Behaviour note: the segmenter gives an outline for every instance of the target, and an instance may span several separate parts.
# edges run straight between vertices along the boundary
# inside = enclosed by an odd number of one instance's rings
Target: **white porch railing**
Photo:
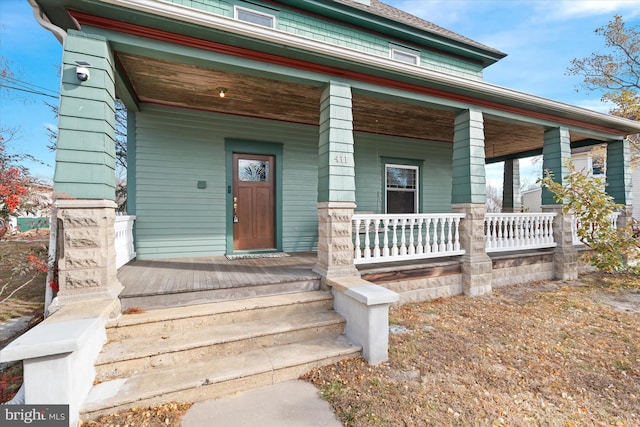
[[[136,217],[131,215],[116,215],[115,222],[115,241],[116,263],[116,268],[118,269],[137,256],[134,247],[133,231],[133,227]]]
[[[513,251],[552,247],[556,246],[553,236],[553,219],[556,213],[487,213],[485,217],[485,247],[487,252]]]
[[[374,214],[357,214],[353,215],[354,245],[354,264],[376,263],[451,256],[464,254],[466,252],[460,247],[459,236],[459,221],[464,218],[464,214],[448,213],[446,214],[402,214],[396,215]]]
[[[584,244],[580,241],[579,235],[578,237],[577,231],[580,226],[580,220],[574,215],[572,218],[572,237],[574,245],[580,245]],[[618,219],[620,215],[620,212],[613,212],[610,219],[610,225],[612,228],[616,228]],[[594,224],[590,224],[590,230],[593,230]]]

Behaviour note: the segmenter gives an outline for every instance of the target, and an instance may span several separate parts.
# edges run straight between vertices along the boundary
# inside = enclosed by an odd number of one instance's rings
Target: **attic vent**
[[[275,28],[275,16],[268,14],[245,8],[237,6],[235,6],[234,10],[236,19],[242,21],[248,22],[259,25],[271,28]]]
[[[354,2],[362,4],[368,6],[372,5],[371,4],[370,0],[353,0]]]
[[[420,65],[420,51],[408,48],[403,46],[397,45],[391,43],[389,44],[390,52],[390,58],[397,61],[406,63],[414,65]]]

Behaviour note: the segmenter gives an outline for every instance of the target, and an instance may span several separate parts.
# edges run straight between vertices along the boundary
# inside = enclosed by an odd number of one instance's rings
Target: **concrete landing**
[[[304,381],[294,380],[273,385],[215,400],[200,402],[193,405],[181,420],[183,427],[210,427],[213,419],[216,425],[231,427],[280,427],[284,426],[297,427],[341,427],[342,425],[327,402],[321,398],[317,389],[312,385]]]

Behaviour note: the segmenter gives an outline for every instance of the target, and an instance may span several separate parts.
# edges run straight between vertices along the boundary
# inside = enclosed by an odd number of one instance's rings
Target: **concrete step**
[[[362,349],[358,347],[350,345],[344,336],[305,341],[256,349],[230,356],[214,358],[193,363],[141,372],[125,379],[118,379],[97,384],[93,389],[83,410],[83,419],[90,419],[105,413],[111,413],[133,407],[152,406],[172,401],[193,402],[217,398],[238,392],[294,379],[316,367],[334,363],[345,358],[356,357]]]
[[[314,367],[331,364],[345,358],[359,356],[361,348],[350,344],[344,336],[345,320],[333,310],[333,298],[328,292],[309,291],[214,303],[149,311],[138,314],[125,315],[109,325],[107,331],[108,341],[99,356],[96,364],[97,382],[84,409],[86,419],[127,408],[159,404],[171,401],[192,402],[216,398],[237,392],[297,378]]]
[[[133,308],[138,307],[146,310],[208,303],[252,298],[273,295],[320,290],[320,278],[307,278],[305,279],[282,282],[214,289],[196,289],[183,292],[121,295],[121,303],[123,311]]]
[[[115,321],[107,324],[107,332],[109,341],[116,341],[128,338],[135,338],[148,335],[165,335],[175,331],[182,331],[195,329],[208,326],[228,324],[268,318],[272,317],[276,314],[281,317],[294,314],[318,311],[331,310],[333,306],[333,299],[330,293],[319,291],[309,291],[274,295],[262,297],[180,307],[152,310],[141,313],[123,315]]]
[[[209,359],[237,354],[253,349],[293,343],[312,339],[336,337],[344,332],[345,320],[333,310],[324,309],[320,311],[312,311],[302,313],[275,315],[271,317],[219,325],[209,325],[188,329],[178,329],[162,334],[145,334],[135,338],[109,341],[100,354],[96,366],[97,381],[103,381],[125,377],[160,367],[184,365]]]

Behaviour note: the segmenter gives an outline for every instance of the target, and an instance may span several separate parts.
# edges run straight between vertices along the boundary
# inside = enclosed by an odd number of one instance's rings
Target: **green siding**
[[[281,139],[285,139],[284,156],[283,191],[283,246],[285,251],[308,251],[317,249],[318,230],[317,197],[318,175],[318,128],[314,126],[299,126],[287,125],[280,131]]]
[[[383,198],[382,157],[399,158],[424,162],[420,179],[422,213],[442,213],[451,211],[451,171],[452,145],[447,143],[425,141],[371,134],[356,133],[355,140],[356,182],[356,212],[363,211],[378,213],[384,213]]]
[[[364,30],[340,24],[334,21],[322,19],[316,16],[300,13],[285,8],[273,13],[276,17],[276,24],[278,30],[317,41],[360,51],[380,57],[389,58],[390,52],[389,42],[397,43],[397,39],[392,40]],[[482,79],[482,65],[457,58],[422,48],[421,53],[420,66],[427,69],[475,79]],[[249,3],[236,0],[231,1],[213,0],[168,0],[173,3],[211,13],[230,17],[234,16],[233,8],[234,4],[259,11],[264,12],[258,1]],[[273,9],[274,5],[270,3],[263,3],[266,8]],[[411,43],[410,48],[419,49]]]
[[[142,105],[142,110],[135,115],[135,146],[134,175],[128,178],[134,183],[135,205],[130,208],[136,215],[136,251],[139,259],[197,256],[222,255],[226,250],[226,188],[225,139],[282,143],[283,150],[282,197],[282,250],[291,252],[316,250],[318,233],[317,218],[318,157],[319,127],[146,105]],[[356,132],[355,139],[357,210],[381,212],[381,157],[398,157],[425,161],[421,180],[423,212],[451,212],[451,144],[421,141]],[[207,181],[206,189],[196,189],[199,180]]]
[[[233,16],[232,10],[233,10],[232,6],[226,1],[214,0],[171,0],[171,2],[177,4],[188,7],[212,13],[219,14],[227,16]],[[228,13],[231,9],[231,14]]]
[[[283,214],[282,227],[283,251],[312,251],[317,243],[317,220],[316,199],[317,177],[317,127],[167,108],[145,105],[136,116],[136,172],[135,181],[136,245],[138,258],[143,259],[188,256],[222,255],[226,250],[226,192],[225,175],[226,171],[224,143],[226,138],[277,143],[283,143]],[[199,180],[207,181],[206,189],[196,189]]]
[[[215,144],[215,129],[211,120],[198,120],[187,112],[179,110],[156,110],[145,107],[136,117],[136,161],[135,165],[136,223],[136,251],[140,259],[180,256],[193,256],[211,254],[225,245],[224,212],[221,208],[225,206],[224,179],[224,154],[221,143]],[[207,188],[203,190],[196,189],[198,180],[207,181]]]
[[[105,38],[70,30],[64,44],[59,113],[54,191],[60,197],[80,199],[115,199],[115,94],[113,60]],[[91,64],[89,80],[82,82],[77,79],[75,61],[86,61]]]

